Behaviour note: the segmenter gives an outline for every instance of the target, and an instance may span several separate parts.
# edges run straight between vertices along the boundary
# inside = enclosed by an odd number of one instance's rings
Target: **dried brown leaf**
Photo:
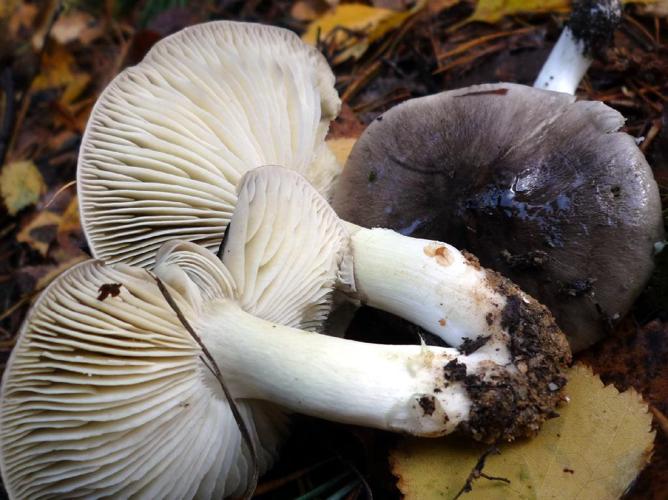
[[[567,392],[571,400],[569,404],[560,409],[560,417],[547,422],[535,438],[501,446],[501,455],[493,455],[488,458],[483,471],[487,475],[508,478],[511,484],[480,478],[473,483],[473,490],[464,497],[469,500],[586,498],[590,500],[618,498],[647,463],[651,454],[655,434],[651,429],[652,416],[638,393],[631,389],[621,394],[612,386],[606,386],[586,367],[579,365],[570,370]],[[399,478],[398,485],[407,499],[453,498],[462,487],[484,449],[456,439],[447,438],[436,440],[407,439],[391,455],[394,474]]]

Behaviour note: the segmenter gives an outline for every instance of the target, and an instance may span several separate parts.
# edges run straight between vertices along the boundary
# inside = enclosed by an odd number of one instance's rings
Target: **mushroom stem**
[[[462,383],[445,381],[444,367],[460,354],[454,349],[411,345],[398,346],[367,344],[303,331],[266,321],[245,312],[233,301],[221,300],[216,302],[199,325],[200,335],[219,366],[235,398],[267,400],[297,412],[336,421],[425,436],[438,436],[454,431],[457,426],[468,419],[472,401]],[[483,354],[469,357],[460,356],[457,363],[464,363],[473,374]],[[501,364],[509,359],[501,353],[495,353]]]
[[[460,346],[467,339],[474,340],[481,336],[488,336],[495,333],[505,335],[507,329],[502,325],[503,315],[508,293],[525,297],[518,289],[495,273],[481,267],[473,256],[462,253],[450,245],[434,241],[404,236],[391,230],[381,229],[364,229],[347,223],[351,236],[351,248],[353,264],[353,286],[355,295],[364,303],[406,319],[436,335],[452,346]]]
[[[553,48],[547,60],[544,64],[533,86],[538,88],[571,94],[573,95],[592,62],[592,58],[586,55],[584,42],[576,38],[570,28],[566,27],[562,32],[557,42]]]
[[[534,83],[534,87],[573,95],[593,60],[592,54],[600,51],[608,45],[614,32],[621,20],[621,0],[580,0],[573,3],[573,10],[567,25],[563,30]]]

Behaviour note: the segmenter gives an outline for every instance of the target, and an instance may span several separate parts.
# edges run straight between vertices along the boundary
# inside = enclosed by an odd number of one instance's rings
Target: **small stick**
[[[487,475],[482,471],[485,465],[485,463],[490,454],[500,455],[500,450],[495,446],[491,446],[486,450],[485,450],[478,460],[468,477],[464,485],[453,499],[456,500],[462,496],[465,493],[472,491],[473,487],[473,482],[480,477],[494,481],[501,481],[510,484],[510,480],[506,478]]]
[[[210,363],[204,363],[215,375],[228,401],[231,410],[242,436],[249,450],[251,458],[251,465],[253,470],[251,479],[242,497],[244,499],[251,499],[256,489],[259,475],[259,470],[257,454],[249,431],[244,421],[232,396],[224,382],[221,372],[215,360],[210,353],[205,345],[192,327],[188,322],[166,287],[158,277],[149,272],[156,282],[160,291],[167,302],[174,312],[181,323],[202,350],[204,356]]]

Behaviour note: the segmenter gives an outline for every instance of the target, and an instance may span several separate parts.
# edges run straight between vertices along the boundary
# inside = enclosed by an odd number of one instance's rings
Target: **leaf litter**
[[[0,180],[0,363],[8,357],[16,334],[32,300],[59,273],[87,257],[72,181],[75,177],[77,150],[90,108],[106,83],[123,68],[139,61],[154,42],[189,23],[221,18],[270,23],[293,29],[319,47],[334,66],[337,88],[344,101],[342,116],[331,125],[331,146],[342,164],[365,125],[392,106],[408,98],[487,81],[507,80],[530,84],[565,21],[568,2],[557,0],[546,2],[432,0],[426,1],[382,0],[348,3],[320,0],[249,2],[215,2],[211,0],[150,0],[10,1],[0,5],[0,164],[3,172],[16,162],[31,164],[42,179],[36,183],[31,173],[20,182]],[[601,100],[621,111],[627,119],[625,131],[638,138],[660,184],[664,205],[668,207],[668,112],[664,109],[668,94],[668,21],[665,7],[651,1],[626,7],[622,27],[615,36],[615,46],[595,62],[577,93],[582,98]],[[640,299],[630,320],[601,344],[579,357],[621,391],[635,386],[646,397],[658,428],[668,420],[668,304],[665,300],[668,283],[668,260],[663,253],[651,284]],[[271,498],[290,498],[308,493],[342,472],[327,465],[287,483],[280,480],[326,456],[342,454],[342,442],[361,431],[308,420],[309,425],[300,425],[287,449],[299,450],[286,455],[266,480],[284,485],[268,494]],[[347,459],[367,477],[381,497],[393,498],[397,494],[384,466],[388,437],[366,430],[364,444],[347,451]],[[625,498],[649,498],[667,492],[668,440],[661,430],[652,461]],[[500,456],[490,455],[482,472],[496,476],[492,466],[505,457],[508,446],[503,445]],[[579,469],[565,465],[560,472],[570,480],[581,474]],[[481,487],[504,487],[478,478],[472,494]],[[351,499],[364,494],[360,487],[351,491]],[[475,459],[464,469],[464,478],[471,472]],[[403,342],[416,342],[403,332]],[[385,336],[389,328],[375,326]]]

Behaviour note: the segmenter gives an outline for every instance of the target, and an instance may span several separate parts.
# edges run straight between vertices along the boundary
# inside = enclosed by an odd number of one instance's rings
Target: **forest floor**
[[[89,256],[79,221],[75,185],[78,150],[89,113],[104,86],[125,67],[138,63],[157,40],[186,26],[212,19],[233,19],[274,24],[305,34],[309,24],[331,8],[324,0],[278,1],[147,0],[27,1],[6,0],[0,7],[0,190],[4,201],[0,206],[0,362],[4,366],[32,300],[59,273]],[[368,5],[400,12],[369,29],[371,20],[343,20],[336,33],[317,42],[336,71],[337,88],[345,105],[330,132],[331,137],[355,137],[379,114],[405,99],[478,83],[505,81],[531,85],[568,16],[568,2],[509,2],[502,8],[497,3],[442,0],[414,4],[400,0],[377,0]],[[638,139],[660,185],[665,215],[668,200],[668,6],[628,4],[612,46],[599,55],[576,93],[582,99],[601,100],[626,116],[625,131]],[[668,252],[662,252],[652,280],[634,308],[605,341],[577,356],[609,383],[621,390],[633,387],[643,395],[655,417],[657,433],[654,457],[625,498],[668,498],[668,306]],[[306,420],[288,446],[289,455],[261,485],[258,493],[289,496],[308,490],[305,481],[314,484],[350,466],[385,491],[391,491],[392,479],[379,463],[386,464],[378,436],[372,432]],[[324,465],[314,470],[308,467],[322,460]]]

